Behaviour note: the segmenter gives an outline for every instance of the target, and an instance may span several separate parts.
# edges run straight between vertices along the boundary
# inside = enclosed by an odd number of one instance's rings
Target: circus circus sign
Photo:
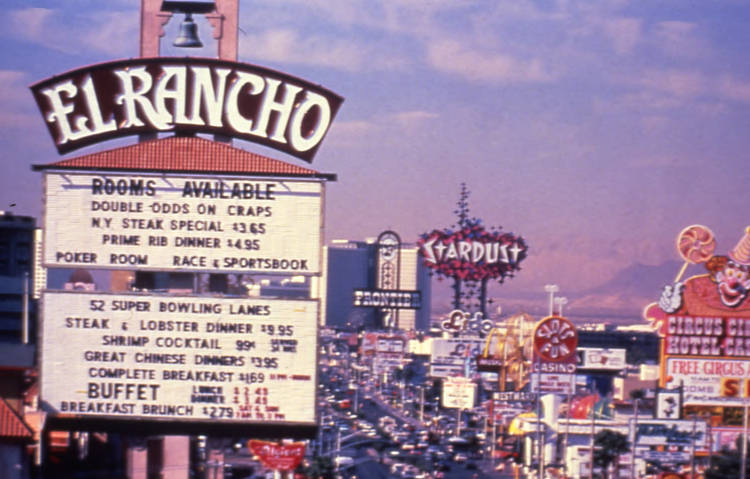
[[[343,100],[337,95],[319,86],[289,75],[249,64],[203,58],[141,58],[109,62],[78,69],[36,83],[31,89],[58,151],[62,154],[93,143],[129,135],[173,131],[222,135],[262,144],[311,162]]]
[[[470,224],[457,231],[438,230],[422,235],[418,241],[419,252],[426,266],[445,276],[458,278],[462,280],[480,281],[487,279],[503,279],[519,269],[520,262],[526,257],[528,248],[524,240],[510,233],[486,231],[481,224]]]
[[[673,282],[664,286],[658,301],[647,306],[643,314],[663,339],[661,349],[661,369],[660,386],[668,388],[683,387],[684,405],[707,405],[740,406],[749,376],[747,361],[750,357],[750,301],[747,296],[750,291],[750,228],[746,229],[736,246],[725,255],[715,253],[716,242],[712,233],[706,226],[694,225],[684,229],[677,237],[677,251],[686,262]],[[685,268],[691,264],[702,264],[707,273],[682,279]]]
[[[665,340],[665,355],[682,356],[750,357],[750,302],[747,297],[750,286],[750,227],[746,230],[739,243],[726,255],[714,255],[715,240],[711,231],[703,226],[695,225],[684,229],[679,235],[677,243],[678,251],[686,264],[704,264],[707,274],[694,276],[682,281],[683,268],[673,283],[664,286],[659,301],[648,306],[643,314]]]

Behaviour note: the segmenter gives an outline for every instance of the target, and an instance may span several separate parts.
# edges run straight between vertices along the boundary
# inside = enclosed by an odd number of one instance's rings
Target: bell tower
[[[140,57],[158,57],[160,53],[160,40],[165,34],[163,27],[167,24],[175,13],[188,15],[197,14],[204,14],[212,28],[212,37],[217,40],[218,46],[217,58],[224,60],[236,61],[238,52],[238,0],[190,1],[141,0]]]

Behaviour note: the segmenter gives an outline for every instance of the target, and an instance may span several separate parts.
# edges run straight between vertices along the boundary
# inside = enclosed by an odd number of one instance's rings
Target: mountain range
[[[646,306],[658,300],[664,286],[673,283],[683,264],[678,261],[668,261],[657,265],[649,265],[636,262],[624,268],[599,285],[578,291],[565,287],[564,296],[569,300],[563,307],[563,314],[576,323],[607,323],[619,325],[638,324],[647,324],[641,315]],[[510,294],[501,296],[497,301],[502,307],[502,315],[524,312],[538,318],[546,316],[549,311],[549,303],[545,300],[547,293],[535,291],[531,292],[515,291]],[[690,276],[706,273],[701,265],[690,265],[681,279],[684,280]],[[444,299],[433,305],[433,314],[447,313],[450,307]],[[487,308],[494,314],[493,308]]]

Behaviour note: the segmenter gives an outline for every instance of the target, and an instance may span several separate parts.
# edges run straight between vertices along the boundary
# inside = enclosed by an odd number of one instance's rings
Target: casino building
[[[430,326],[431,284],[429,270],[421,260],[416,245],[407,243],[402,245],[397,256],[398,271],[393,275],[397,278],[398,290],[420,291],[421,305],[418,309],[403,309],[386,311],[382,308],[354,306],[353,295],[355,289],[376,290],[379,286],[377,244],[375,238],[363,241],[345,240],[334,240],[324,247],[323,258],[325,267],[321,282],[321,291],[323,318],[327,327],[350,329],[390,329],[406,331],[428,331]]]

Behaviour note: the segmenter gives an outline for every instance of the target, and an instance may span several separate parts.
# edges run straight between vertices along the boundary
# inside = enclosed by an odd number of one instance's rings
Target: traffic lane
[[[385,465],[378,463],[378,453],[371,448],[365,448],[364,453],[367,457],[366,460],[361,460],[362,455],[358,456],[360,460],[356,461],[355,470],[358,479],[382,479],[391,477],[388,469]]]

